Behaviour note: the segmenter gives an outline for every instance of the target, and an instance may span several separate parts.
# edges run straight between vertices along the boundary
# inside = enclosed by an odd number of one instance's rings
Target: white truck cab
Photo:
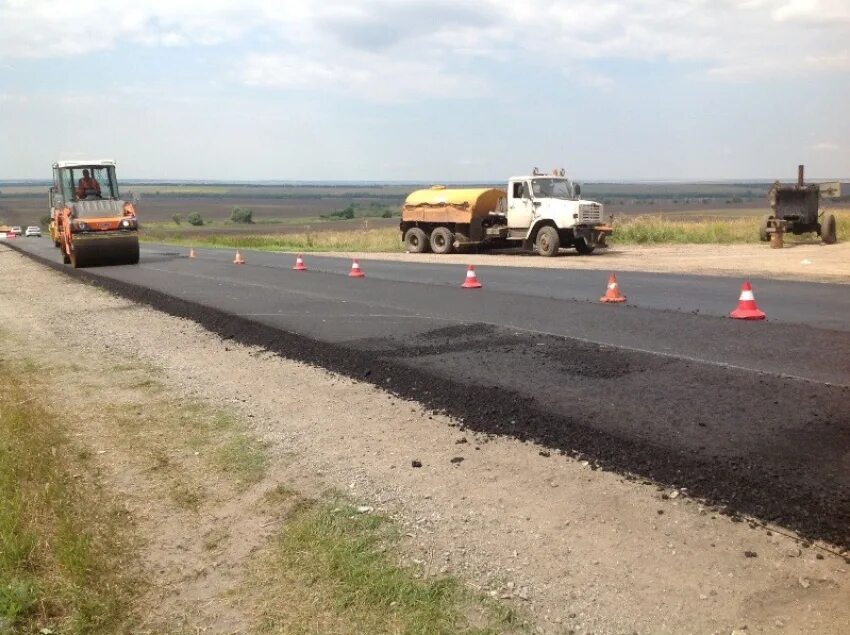
[[[602,225],[604,209],[602,204],[581,198],[581,187],[564,176],[563,170],[551,175],[544,175],[535,170],[532,175],[511,177],[508,182],[507,198],[504,212],[507,217],[508,240],[521,240],[529,247],[535,247],[543,255],[554,255],[561,246],[573,246],[582,254],[590,254],[597,245],[604,246],[606,235],[610,233],[610,228]],[[540,233],[546,226],[552,229],[544,231]]]

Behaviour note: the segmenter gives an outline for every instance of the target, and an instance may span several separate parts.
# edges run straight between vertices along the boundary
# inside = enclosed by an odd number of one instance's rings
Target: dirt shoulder
[[[61,364],[93,365],[102,375],[102,387],[121,380],[114,359],[129,360],[138,382],[153,379],[174,399],[201,403],[213,411],[227,411],[247,423],[247,434],[262,444],[267,463],[262,475],[247,488],[203,465],[204,448],[191,451],[177,444],[180,435],[164,433],[160,444],[167,460],[191,466],[184,476],[214,502],[198,515],[184,496],[179,514],[162,503],[149,476],[153,468],[166,469],[156,455],[140,457],[120,444],[113,417],[103,412],[75,432],[94,447],[112,486],[130,494],[126,504],[139,520],[139,531],[148,544],[151,571],[164,571],[163,586],[151,591],[172,616],[186,608],[210,632],[250,631],[249,603],[230,605],[248,558],[262,548],[276,521],[260,503],[265,493],[283,482],[307,492],[342,490],[360,504],[395,517],[403,528],[403,559],[417,568],[423,578],[455,572],[473,588],[530,612],[542,633],[726,633],[745,628],[748,633],[837,633],[850,626],[850,567],[843,557],[804,545],[778,528],[768,530],[712,513],[682,492],[662,491],[652,484],[635,482],[513,440],[479,438],[459,430],[457,422],[369,386],[261,351],[222,340],[191,322],[173,318],[69,279],[0,246],[0,323],[19,338],[17,348],[3,354],[40,354]],[[85,326],[86,337],[58,343],[50,337],[56,324],[70,315]],[[229,538],[216,542],[214,529],[225,527]]]
[[[827,246],[813,242],[787,240],[784,249],[772,249],[764,244],[726,245],[620,246],[612,247],[589,256],[580,256],[569,250],[556,258],[543,258],[532,254],[498,252],[478,254],[460,254],[436,256],[432,254],[383,253],[331,253],[325,254],[351,258],[453,264],[466,264],[498,266],[604,270],[609,271],[635,271],[740,277],[756,277],[850,284],[850,242]]]

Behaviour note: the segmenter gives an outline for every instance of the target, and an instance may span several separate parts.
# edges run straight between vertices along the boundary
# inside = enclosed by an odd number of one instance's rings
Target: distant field
[[[405,197],[422,184],[277,185],[146,183],[125,183],[121,194],[129,199],[135,197],[142,228],[150,239],[172,240],[176,239],[195,240],[218,236],[223,237],[269,235],[312,235],[325,232],[342,232],[397,228],[399,210]],[[738,183],[724,184],[586,183],[583,195],[603,202],[616,218],[657,215],[688,221],[762,216],[767,212],[766,194],[768,185],[764,183]],[[0,222],[21,225],[37,224],[48,212],[46,184],[0,184]],[[237,207],[252,209],[254,223],[249,225],[230,222],[231,212]],[[202,226],[188,225],[187,218],[194,213],[200,214],[204,221]],[[339,215],[349,207],[355,217],[348,220],[328,218],[334,214]],[[850,209],[850,200],[844,200],[833,208]]]

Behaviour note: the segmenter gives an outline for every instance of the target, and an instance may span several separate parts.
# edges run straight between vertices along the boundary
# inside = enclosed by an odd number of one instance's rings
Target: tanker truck
[[[582,255],[591,254],[596,247],[604,247],[606,239],[613,231],[612,225],[603,221],[603,206],[599,203],[581,198],[581,187],[566,177],[563,169],[546,176],[535,169],[530,176],[517,176],[509,178],[506,190],[495,188],[448,188],[438,185],[412,192],[404,202],[400,226],[401,236],[407,251],[413,253],[433,252],[437,254],[447,254],[470,247],[522,247],[527,250],[534,250],[542,256],[554,256],[563,248],[574,248]]]

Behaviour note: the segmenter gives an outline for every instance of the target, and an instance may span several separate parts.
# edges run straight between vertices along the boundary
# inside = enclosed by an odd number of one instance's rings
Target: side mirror
[[[580,197],[581,195],[581,185],[576,183],[574,186],[575,195],[576,197]]]

